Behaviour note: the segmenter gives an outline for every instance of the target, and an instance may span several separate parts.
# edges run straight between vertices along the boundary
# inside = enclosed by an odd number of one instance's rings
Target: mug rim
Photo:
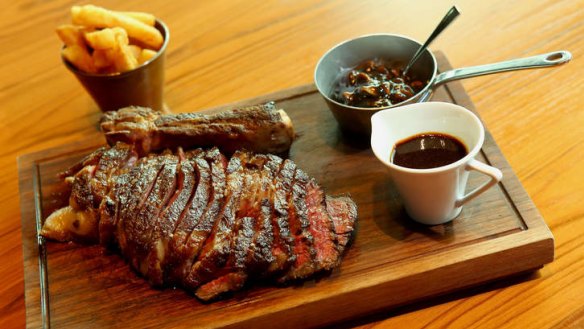
[[[392,109],[388,109],[380,111],[374,114],[371,119],[372,124],[371,143],[372,150],[376,157],[384,164],[394,170],[407,173],[416,174],[433,174],[448,171],[459,167],[471,160],[476,156],[484,144],[485,130],[481,121],[477,115],[470,110],[457,104],[442,102],[424,102],[420,103],[411,104]],[[462,158],[450,164],[438,167],[421,169],[404,167],[397,165],[390,161],[383,158],[373,146],[373,140],[375,132],[374,125],[373,123],[375,118],[381,116],[388,111],[411,111],[411,107],[431,107],[435,105],[445,106],[450,109],[464,113],[469,117],[477,124],[479,131],[478,139],[473,148],[469,150],[467,154]],[[446,132],[442,132],[438,129],[430,130],[429,131],[434,132],[450,134]],[[458,135],[454,137],[460,138]]]

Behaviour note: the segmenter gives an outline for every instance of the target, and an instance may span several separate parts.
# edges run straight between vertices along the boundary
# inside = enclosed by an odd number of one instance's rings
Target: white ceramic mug
[[[372,125],[371,145],[374,153],[379,160],[386,165],[402,199],[408,215],[417,222],[429,225],[441,224],[450,221],[459,215],[463,205],[494,185],[502,179],[502,171],[474,159],[484,143],[484,127],[477,116],[463,107],[453,104],[441,102],[416,103],[415,104],[384,110],[373,115],[371,119]],[[397,143],[415,135],[430,132],[447,134],[458,138],[467,148],[468,154],[461,159],[445,166],[427,169],[412,169],[396,165],[390,161],[392,150]],[[489,176],[489,180],[477,187],[469,193],[465,193],[468,177],[471,169]]]

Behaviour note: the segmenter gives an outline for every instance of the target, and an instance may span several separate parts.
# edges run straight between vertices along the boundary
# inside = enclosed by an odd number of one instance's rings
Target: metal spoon
[[[447,27],[453,22],[456,17],[458,17],[460,13],[456,6],[453,6],[446,14],[427,40],[425,42],[416,52],[403,71],[404,77],[410,68],[417,60],[423,52],[436,37]]]

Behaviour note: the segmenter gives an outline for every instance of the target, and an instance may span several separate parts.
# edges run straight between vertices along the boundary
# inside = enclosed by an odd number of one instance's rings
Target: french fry
[[[136,39],[148,46],[156,50],[160,48],[164,40],[162,34],[155,28],[127,15],[121,13],[108,10],[107,9],[91,5],[86,5],[82,6],[73,6],[71,9],[73,24],[86,26],[96,28],[110,28],[118,26],[126,30],[129,37]]]
[[[57,27],[56,32],[58,36],[63,42],[66,46],[77,45],[84,45],[83,35],[82,31],[82,27],[76,26],[69,24],[65,24]]]
[[[122,72],[134,69],[138,66],[138,60],[133,54],[131,49],[128,45],[128,36],[122,28],[115,28],[114,31],[116,34],[116,40],[119,46],[114,49],[113,57],[113,61],[114,65],[119,72]]]
[[[115,36],[115,39],[118,45],[128,45],[129,43],[129,39],[126,30],[120,27],[113,27],[112,30]]]
[[[157,52],[150,49],[143,48],[138,59],[139,64],[142,64],[152,59],[157,53]]]
[[[73,44],[64,48],[62,51],[62,56],[73,65],[78,69],[90,73],[96,73],[97,71],[92,60],[91,56],[85,47],[80,45]]]
[[[138,61],[134,56],[130,48],[126,45],[122,45],[118,48],[117,48],[114,54],[114,65],[119,72],[122,72],[134,69],[138,66]]]
[[[85,40],[90,47],[96,50],[100,50],[109,49],[116,47],[117,43],[116,39],[116,35],[113,29],[109,28],[104,29],[88,33],[85,34]]]
[[[155,21],[156,19],[154,15],[148,13],[140,12],[119,12],[119,13],[130,17],[150,26],[154,26],[155,25]]]
[[[130,45],[127,47],[129,47],[132,53],[132,54],[140,64],[139,60],[143,49],[136,45]]]
[[[113,65],[113,63],[111,59],[113,50],[109,49],[97,49],[93,51],[92,56],[93,61],[94,65],[98,71],[102,71],[107,68]]]

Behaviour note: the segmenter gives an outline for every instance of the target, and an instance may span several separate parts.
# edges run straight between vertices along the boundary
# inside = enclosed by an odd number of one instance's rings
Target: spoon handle
[[[430,36],[426,41],[416,52],[403,71],[403,75],[405,75],[413,64],[414,64],[423,52],[434,39],[456,18],[460,15],[460,13],[456,6],[453,6],[446,14]]]

